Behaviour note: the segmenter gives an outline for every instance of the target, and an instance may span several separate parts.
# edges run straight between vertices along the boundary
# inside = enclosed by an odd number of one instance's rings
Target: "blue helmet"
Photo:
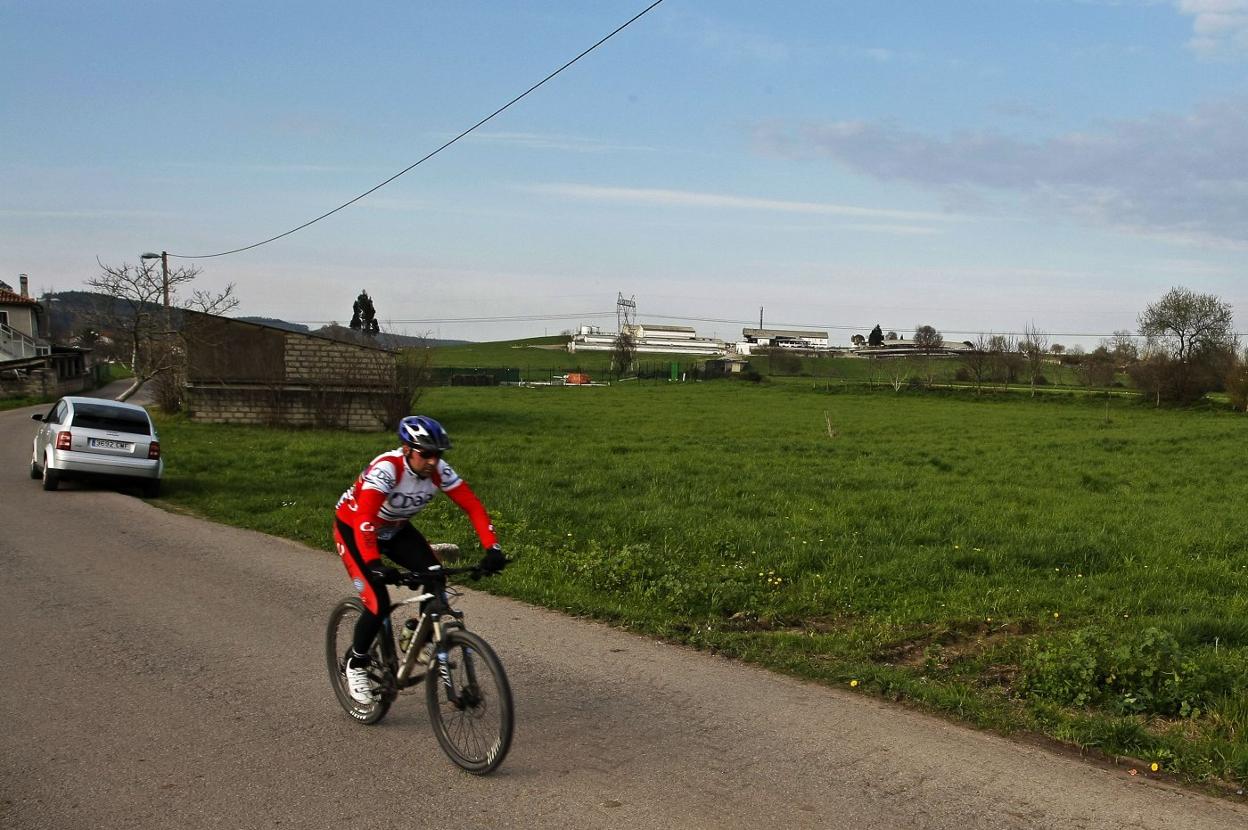
[[[435,451],[440,453],[450,449],[452,445],[448,434],[437,420],[423,415],[412,415],[402,419],[398,426],[397,433],[402,443],[420,449]]]

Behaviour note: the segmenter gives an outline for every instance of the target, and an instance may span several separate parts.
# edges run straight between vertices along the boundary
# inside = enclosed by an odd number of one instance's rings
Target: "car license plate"
[[[120,450],[124,450],[128,451],[132,449],[132,445],[125,442],[107,439],[90,438],[89,441],[89,447],[98,448]]]

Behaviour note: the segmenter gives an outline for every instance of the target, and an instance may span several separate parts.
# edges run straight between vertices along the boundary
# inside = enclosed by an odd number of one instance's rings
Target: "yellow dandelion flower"
[[[1153,772],[1158,772],[1160,768],[1160,764],[1156,762],[1152,762],[1149,769]]]
[[[852,679],[849,684],[851,688],[856,687],[859,685],[859,681],[856,679]]]

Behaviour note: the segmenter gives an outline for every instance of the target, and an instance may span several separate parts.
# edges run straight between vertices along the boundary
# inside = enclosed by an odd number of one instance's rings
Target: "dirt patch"
[[[961,660],[984,652],[1013,637],[1025,636],[1035,628],[1032,624],[1019,622],[999,623],[988,621],[975,621],[947,625],[885,646],[871,656],[876,662],[897,667],[917,668],[931,665],[943,669]],[[1003,673],[1012,676],[1014,672],[1003,666]]]

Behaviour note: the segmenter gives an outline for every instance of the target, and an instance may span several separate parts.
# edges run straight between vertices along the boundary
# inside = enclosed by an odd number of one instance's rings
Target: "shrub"
[[[1243,359],[1235,362],[1228,370],[1224,381],[1226,390],[1233,408],[1240,411],[1248,411],[1248,359]]]
[[[1225,674],[1213,664],[1203,664],[1183,648],[1172,634],[1157,628],[1147,628],[1123,638],[1116,638],[1097,628],[1088,628],[1062,638],[1036,641],[1031,644],[1024,657],[1021,687],[1026,695],[1062,705],[1104,707],[1118,714],[1150,714],[1195,717],[1207,708],[1211,699],[1226,689]]]

